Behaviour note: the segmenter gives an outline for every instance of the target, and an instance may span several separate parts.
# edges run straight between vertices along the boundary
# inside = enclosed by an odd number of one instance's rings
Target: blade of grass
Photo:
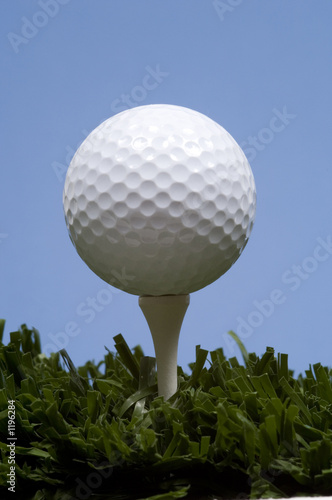
[[[118,414],[119,417],[122,417],[131,406],[141,399],[153,394],[157,393],[158,388],[157,384],[154,385],[137,391],[132,395],[128,398],[126,400],[121,407]]]
[[[2,343],[4,330],[5,326],[5,319],[0,319],[0,343]]]
[[[135,379],[139,382],[139,366],[138,361],[132,353],[130,349],[124,339],[121,333],[113,337],[115,343],[115,347],[123,363]]]
[[[192,386],[196,384],[202,371],[204,367],[205,362],[208,355],[208,351],[206,350],[201,349],[200,346],[196,346],[196,360],[192,374],[189,381],[188,382],[188,387]]]
[[[299,409],[302,413],[307,423],[312,424],[312,418],[309,410],[300,397],[294,390],[283,376],[280,380],[280,383],[282,387],[285,392],[295,404]]]
[[[231,330],[226,333],[234,339],[240,350],[244,361],[246,366],[247,366],[249,359],[249,355],[244,345],[238,336],[234,331]]]

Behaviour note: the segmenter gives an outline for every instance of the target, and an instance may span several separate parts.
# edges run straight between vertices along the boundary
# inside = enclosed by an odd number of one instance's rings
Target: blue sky
[[[0,317],[7,319],[6,336],[24,322],[40,331],[45,352],[65,347],[76,364],[103,359],[105,345],[114,351],[113,336],[122,333],[131,347],[141,343],[146,355],[153,355],[152,340],[136,297],[112,288],[95,276],[78,256],[69,239],[63,216],[62,193],[67,166],[79,144],[101,122],[122,109],[144,104],[163,103],[182,105],[206,114],[226,128],[243,148],[251,164],[257,186],[257,212],[255,225],[247,248],[231,270],[213,284],[191,295],[191,303],[183,324],[179,347],[179,363],[185,368],[194,358],[197,343],[210,350],[222,346],[228,357],[240,354],[225,332],[232,329],[239,334],[248,350],[263,353],[267,345],[290,355],[289,365],[298,372],[319,361],[331,366],[332,225],[331,116],[332,60],[331,5],[329,1],[197,0],[88,1],[84,0],[6,1],[0,4],[1,86],[0,281]],[[145,88],[145,75],[153,73],[155,80],[154,88]]]

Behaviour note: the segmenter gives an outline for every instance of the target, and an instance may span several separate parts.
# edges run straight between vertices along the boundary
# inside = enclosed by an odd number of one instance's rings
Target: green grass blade
[[[157,384],[154,385],[137,391],[133,394],[133,395],[126,399],[126,400],[121,407],[119,413],[119,417],[123,417],[123,416],[131,406],[141,399],[154,394],[156,393],[158,389]]]
[[[240,350],[244,361],[247,366],[249,359],[249,355],[244,345],[238,336],[235,332],[231,330],[232,331],[228,331],[227,334],[232,337],[235,341]]]
[[[280,383],[282,387],[285,392],[299,409],[302,413],[305,419],[307,424],[312,424],[312,418],[310,412],[299,395],[297,394],[284,377],[280,378]]]
[[[2,344],[4,331],[5,325],[5,319],[0,319],[0,344]]]
[[[126,367],[135,379],[139,382],[139,366],[138,361],[132,353],[126,342],[121,334],[119,334],[112,338],[115,340],[115,347],[119,354],[121,360]]]

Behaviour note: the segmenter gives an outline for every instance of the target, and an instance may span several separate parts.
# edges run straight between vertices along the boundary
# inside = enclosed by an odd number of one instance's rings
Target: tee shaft
[[[179,335],[184,317],[189,304],[190,299],[190,295],[171,295],[167,296],[145,296],[139,297],[139,305],[148,323],[153,340],[157,364],[158,390],[158,394],[166,399],[170,398],[177,390],[177,359]]]

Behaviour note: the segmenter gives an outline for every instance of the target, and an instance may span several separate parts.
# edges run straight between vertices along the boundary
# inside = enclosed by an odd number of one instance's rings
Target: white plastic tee
[[[189,304],[190,298],[189,294],[169,296],[145,296],[139,297],[139,305],[148,323],[153,340],[157,364],[158,390],[158,394],[166,400],[172,396],[177,390],[177,363],[178,343],[180,331],[185,314]]]

